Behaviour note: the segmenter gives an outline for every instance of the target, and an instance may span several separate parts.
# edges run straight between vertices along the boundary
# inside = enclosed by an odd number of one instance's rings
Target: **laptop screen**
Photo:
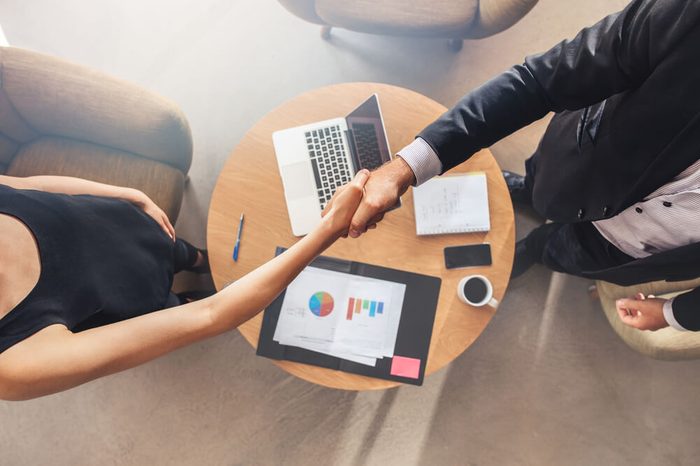
[[[377,168],[391,159],[390,152],[377,95],[374,94],[348,115],[346,120],[349,131],[348,138],[355,161],[359,168],[366,168],[371,170]]]

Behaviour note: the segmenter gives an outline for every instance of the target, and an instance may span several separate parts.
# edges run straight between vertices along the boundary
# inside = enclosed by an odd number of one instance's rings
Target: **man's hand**
[[[401,157],[395,157],[393,160],[371,173],[364,187],[364,196],[352,219],[349,232],[350,237],[357,238],[369,228],[374,228],[383,217],[385,211],[397,203],[400,197],[415,180],[415,176],[409,165]]]
[[[638,293],[634,298],[620,299],[616,300],[616,307],[619,315],[623,323],[640,330],[657,330],[668,326],[663,313],[663,305],[668,300],[654,297],[650,294],[646,299],[642,293]]]
[[[352,181],[337,189],[332,198],[325,208],[322,214],[324,222],[328,222],[331,227],[331,231],[340,236],[347,237],[349,227],[351,220],[359,205],[363,196],[363,189],[370,175],[369,170],[363,169],[357,173]]]

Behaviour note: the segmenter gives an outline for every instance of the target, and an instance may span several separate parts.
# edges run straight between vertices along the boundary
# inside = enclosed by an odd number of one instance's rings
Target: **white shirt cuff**
[[[669,299],[664,303],[663,308],[663,314],[666,321],[671,327],[677,330],[682,331],[689,331],[679,324],[675,318],[672,307],[673,299]]]
[[[401,157],[410,167],[415,175],[416,181],[415,186],[420,186],[421,184],[438,175],[442,172],[442,164],[434,150],[430,147],[426,141],[419,137],[411,143],[399,151],[397,155]]]

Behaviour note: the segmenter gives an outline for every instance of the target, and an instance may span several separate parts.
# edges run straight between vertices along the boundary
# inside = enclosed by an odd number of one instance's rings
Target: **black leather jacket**
[[[533,201],[536,210],[549,219],[560,222],[592,221],[613,216],[657,189],[700,158],[700,1],[676,0],[634,0],[621,12],[607,17],[570,40],[564,41],[544,53],[532,56],[468,94],[456,106],[418,134],[436,151],[446,171],[467,159],[470,155],[552,111],[556,112],[530,164],[534,172]],[[658,254],[610,269],[591,271],[586,276],[626,285],[660,279],[681,280],[700,276],[700,243]],[[687,328],[700,328],[699,289],[676,298],[674,305],[675,318]]]

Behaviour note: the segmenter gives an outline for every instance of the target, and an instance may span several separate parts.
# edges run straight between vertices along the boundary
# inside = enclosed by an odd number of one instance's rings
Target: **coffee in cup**
[[[490,281],[484,275],[470,275],[461,279],[458,285],[457,292],[459,299],[463,302],[472,306],[479,307],[486,305],[497,308],[499,303],[493,296],[493,287]]]

